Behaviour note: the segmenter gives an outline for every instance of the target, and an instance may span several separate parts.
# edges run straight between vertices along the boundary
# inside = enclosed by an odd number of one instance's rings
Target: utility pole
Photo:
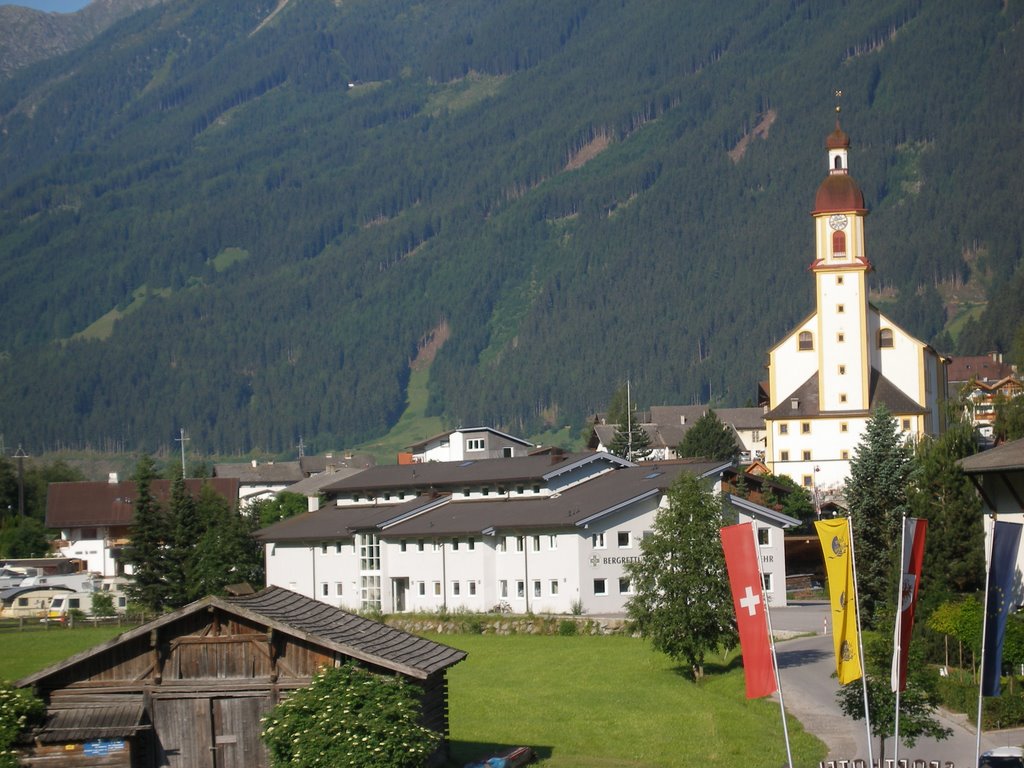
[[[175,440],[181,444],[181,464],[182,478],[184,479],[186,475],[185,454],[185,443],[191,439],[185,437],[185,433],[183,428],[180,428],[180,437]]]
[[[18,459],[18,502],[19,514],[23,519],[25,516],[24,489],[24,470],[23,465],[24,459],[29,456],[23,449],[21,443],[13,456]]]
[[[627,377],[627,453],[626,457],[627,461],[632,461],[632,439],[631,408],[630,381]]]
[[[298,458],[300,459],[304,458],[304,453],[305,447],[303,438],[300,434],[298,445],[297,443],[298,454]]]

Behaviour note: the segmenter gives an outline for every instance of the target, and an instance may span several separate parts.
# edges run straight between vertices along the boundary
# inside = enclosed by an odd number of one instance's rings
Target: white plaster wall
[[[769,360],[771,381],[770,385],[771,407],[774,408],[809,378],[818,368],[817,346],[819,342],[816,315],[812,315],[788,335],[771,351]],[[803,351],[798,349],[799,332],[810,331],[815,337],[815,350]]]

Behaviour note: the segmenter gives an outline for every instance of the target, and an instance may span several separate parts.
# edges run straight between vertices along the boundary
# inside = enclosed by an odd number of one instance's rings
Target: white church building
[[[810,267],[815,283],[816,308],[769,351],[766,426],[766,463],[772,473],[789,477],[823,497],[841,488],[849,473],[849,463],[875,408],[885,404],[908,439],[939,434],[944,427],[942,404],[946,390],[944,361],[933,348],[906,332],[868,301],[867,275],[872,269],[865,233],[866,208],[862,192],[850,174],[848,160],[850,141],[837,120],[835,130],[826,138],[828,174],[817,190],[814,207],[815,257]]]

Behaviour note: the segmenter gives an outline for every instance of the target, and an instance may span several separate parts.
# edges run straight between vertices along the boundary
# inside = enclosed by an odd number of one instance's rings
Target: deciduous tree
[[[940,702],[935,681],[937,677],[926,663],[920,647],[911,644],[909,654],[907,688],[900,695],[900,742],[912,748],[919,737],[927,737],[942,741],[953,733],[937,720],[936,711]],[[863,636],[872,734],[879,738],[880,748],[877,756],[880,764],[884,764],[886,741],[895,734],[895,693],[891,690],[890,667],[892,652],[892,636],[877,632],[865,632]],[[856,720],[864,720],[864,702],[862,682],[858,679],[843,686],[837,693],[837,700],[844,714]]]
[[[694,679],[702,678],[705,655],[724,645],[733,645],[736,639],[735,622],[719,534],[723,519],[721,499],[692,475],[681,474],[668,493],[668,506],[657,514],[651,535],[642,539],[640,561],[627,564],[626,570],[632,580],[635,594],[627,603],[628,614],[640,633],[651,640],[656,649],[687,664]]]

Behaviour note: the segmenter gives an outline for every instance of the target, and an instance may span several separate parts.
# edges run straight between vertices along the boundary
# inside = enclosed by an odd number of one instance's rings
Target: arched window
[[[813,350],[813,336],[811,332],[807,331],[802,331],[798,337],[798,350]]]
[[[836,230],[832,236],[832,246],[833,258],[846,258],[846,242],[845,233],[841,230]]]
[[[894,342],[893,331],[887,328],[879,329],[878,339],[879,337],[879,348],[893,348]]]
[[[840,155],[836,155],[834,159],[834,167],[837,171],[842,169],[842,158]]]

